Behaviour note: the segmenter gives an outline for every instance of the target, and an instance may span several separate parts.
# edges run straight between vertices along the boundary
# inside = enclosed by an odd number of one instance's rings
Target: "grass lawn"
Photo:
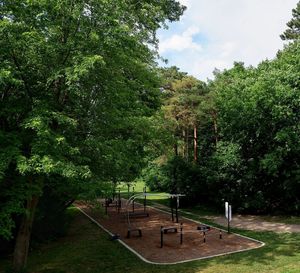
[[[164,266],[151,265],[143,262],[116,241],[111,242],[106,234],[75,209],[70,210],[73,214],[74,218],[67,236],[56,241],[43,246],[31,252],[29,257],[28,268],[28,273],[83,273],[87,272],[100,273],[119,273],[123,272],[138,273],[153,273],[160,272],[167,273],[176,272],[195,273],[199,272],[204,273],[238,273],[257,272],[262,273],[266,272],[279,273],[300,273],[300,234],[277,234],[270,232],[241,232],[244,234],[265,242],[266,246],[256,250],[205,260],[186,263],[178,265]],[[8,264],[8,260],[0,260],[0,273],[5,272],[5,268]]]
[[[142,193],[145,186],[144,182],[142,181],[137,181],[139,182],[131,183],[130,186],[130,194],[132,194],[134,187],[134,192],[137,193]],[[117,186],[117,190],[120,190],[121,192],[122,193],[126,193],[127,195],[128,189],[128,188],[127,184],[122,182]],[[147,191],[149,191],[149,189],[150,188],[146,187]]]

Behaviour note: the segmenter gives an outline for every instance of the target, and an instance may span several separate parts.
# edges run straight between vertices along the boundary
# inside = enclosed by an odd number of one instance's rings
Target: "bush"
[[[154,163],[150,163],[148,167],[143,170],[142,175],[142,179],[148,187],[149,187],[150,191],[168,191],[169,178],[168,178],[159,165]]]
[[[34,243],[52,240],[58,237],[62,237],[66,234],[70,221],[70,217],[67,213],[67,209],[71,203],[72,200],[63,199],[61,195],[59,195],[49,188],[45,188],[43,195],[40,200],[37,208],[33,225],[32,234],[32,239]]]

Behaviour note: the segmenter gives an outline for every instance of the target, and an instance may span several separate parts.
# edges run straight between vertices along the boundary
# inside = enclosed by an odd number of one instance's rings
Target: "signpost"
[[[232,209],[228,202],[225,202],[225,217],[227,218],[228,232],[229,234],[230,232],[230,223],[232,219]]]

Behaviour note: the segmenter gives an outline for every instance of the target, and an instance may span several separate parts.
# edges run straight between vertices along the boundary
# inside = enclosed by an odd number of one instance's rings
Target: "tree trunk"
[[[189,136],[188,129],[186,128],[182,130],[183,138],[184,142],[183,149],[183,158],[187,159],[185,160],[188,161],[189,157],[189,147],[188,140],[189,142],[188,138]]]
[[[216,147],[218,143],[218,134],[217,119],[217,115],[215,111],[212,112],[213,122],[214,128],[215,142]]]
[[[26,212],[24,214],[17,234],[13,260],[13,268],[15,272],[19,272],[20,271],[26,267],[27,259],[29,250],[29,246],[31,234],[32,225],[33,223],[35,211],[38,203],[39,197],[37,196],[32,196],[31,198],[27,200],[26,208]]]
[[[189,131],[187,127],[186,132],[186,160],[189,161]]]
[[[176,138],[180,135],[178,125],[176,125],[174,136],[175,138],[175,142],[173,148],[174,146],[174,152],[175,156],[178,156],[178,146],[177,139],[179,138]],[[178,122],[178,118],[179,119],[176,115],[175,120],[176,118],[176,122]]]
[[[194,127],[194,162],[197,162],[198,157],[197,154],[197,128],[195,124]]]
[[[174,145],[174,152],[175,156],[178,156],[178,148],[177,141]]]
[[[184,143],[183,148],[183,158],[186,158],[186,131],[184,128],[182,131],[182,135]]]

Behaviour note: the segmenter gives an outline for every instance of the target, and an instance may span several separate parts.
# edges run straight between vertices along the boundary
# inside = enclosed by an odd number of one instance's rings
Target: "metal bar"
[[[183,223],[181,223],[180,228],[180,244],[184,243],[183,242]]]
[[[163,226],[161,226],[161,246],[159,247],[163,248]]]

